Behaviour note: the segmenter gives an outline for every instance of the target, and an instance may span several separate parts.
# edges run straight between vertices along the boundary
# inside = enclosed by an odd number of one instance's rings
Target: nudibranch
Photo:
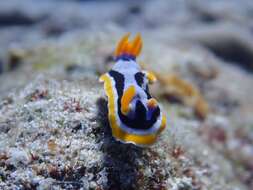
[[[140,146],[145,146],[153,144],[156,140],[158,136],[164,129],[166,125],[166,117],[163,115],[156,99],[152,98],[149,92],[148,84],[153,84],[156,80],[155,75],[151,72],[141,70],[141,68],[136,61],[136,57],[139,55],[142,48],[142,39],[139,33],[132,41],[129,42],[129,34],[127,34],[119,42],[115,51],[114,56],[116,63],[109,72],[102,75],[99,79],[100,82],[104,82],[104,87],[108,101],[108,118],[112,130],[112,134],[115,139],[124,143],[131,143]]]

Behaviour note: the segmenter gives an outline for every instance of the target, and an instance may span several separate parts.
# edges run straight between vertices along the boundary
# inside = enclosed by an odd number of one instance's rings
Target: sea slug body
[[[102,75],[99,80],[104,83],[104,87],[108,100],[108,117],[112,131],[112,134],[115,139],[125,143],[131,143],[140,146],[147,146],[153,144],[156,140],[159,134],[163,131],[166,126],[166,117],[162,113],[157,101],[150,96],[148,85],[156,81],[156,77],[153,73],[146,71],[142,71],[140,66],[136,63],[136,58],[140,53],[142,46],[142,40],[139,34],[135,37],[133,41],[129,43],[129,34],[127,34],[119,42],[114,54],[116,62],[115,64],[109,72]]]

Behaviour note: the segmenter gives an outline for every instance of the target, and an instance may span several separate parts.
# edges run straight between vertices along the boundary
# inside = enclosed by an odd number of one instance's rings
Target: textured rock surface
[[[0,161],[0,189],[7,189],[171,189],[175,190],[190,189],[253,189],[253,163],[253,121],[252,72],[252,15],[253,5],[251,1],[242,1],[239,6],[237,1],[186,1],[180,0],[176,3],[163,1],[116,2],[90,1],[43,1],[37,4],[29,0],[23,1],[13,0],[0,3]],[[209,110],[205,119],[197,117],[194,97],[184,92],[179,102],[177,97],[169,97],[163,90],[168,88],[165,83],[153,84],[151,91],[160,101],[168,119],[168,127],[154,146],[147,148],[141,148],[116,142],[112,137],[107,119],[106,97],[98,80],[99,75],[107,71],[112,65],[112,52],[116,42],[126,31],[141,32],[144,40],[144,49],[139,60],[145,69],[152,70],[160,76],[176,76],[197,88],[202,97],[208,104]]]

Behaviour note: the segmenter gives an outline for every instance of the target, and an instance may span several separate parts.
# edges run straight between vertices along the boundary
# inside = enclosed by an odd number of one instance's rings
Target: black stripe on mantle
[[[158,107],[154,110],[152,116],[150,120],[147,120],[146,115],[147,110],[146,109],[143,104],[140,100],[137,100],[136,103],[135,117],[132,119],[122,114],[121,109],[121,99],[123,95],[123,93],[125,81],[124,75],[114,70],[110,70],[112,71],[109,71],[109,75],[112,77],[115,82],[115,86],[118,96],[117,102],[118,110],[118,114],[120,119],[124,124],[130,128],[140,130],[150,129],[153,126],[160,114],[160,108]],[[149,93],[148,92],[147,97],[151,97]],[[147,94],[146,90],[145,91]]]

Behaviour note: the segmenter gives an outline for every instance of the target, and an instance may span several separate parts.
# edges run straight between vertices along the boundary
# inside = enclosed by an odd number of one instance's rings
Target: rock
[[[9,159],[7,160],[8,164],[9,164],[13,165],[17,167],[20,163],[23,164],[27,165],[28,164],[30,159],[28,154],[25,150],[14,148],[10,148],[12,149],[9,149],[7,154],[8,154]]]
[[[16,139],[16,148],[9,149],[10,143],[3,151],[9,152],[7,160],[2,163],[16,166],[11,170],[4,170],[3,176],[6,176],[5,186],[11,183],[18,186],[22,185],[21,181],[26,181],[26,183],[37,188],[43,188],[46,184],[51,187],[72,188],[77,188],[81,187],[85,184],[91,188],[97,188],[108,189],[117,187],[123,189],[135,188],[140,189],[145,189],[149,187],[156,188],[168,188],[179,187],[186,185],[194,186],[189,178],[182,174],[182,179],[177,173],[173,173],[173,169],[175,164],[170,154],[170,149],[171,145],[167,139],[171,138],[169,132],[164,134],[155,146],[150,148],[139,148],[132,145],[123,144],[115,141],[111,135],[107,119],[107,108],[101,87],[91,87],[88,81],[78,86],[72,82],[62,82],[46,77],[41,76],[18,93],[12,104],[13,117],[19,125],[13,126],[15,130],[19,130],[20,135]],[[34,89],[46,89],[51,96],[47,99],[26,99],[34,93]],[[80,109],[64,109],[65,103],[75,107],[67,102],[70,98],[80,102]],[[16,174],[14,178],[8,178],[8,174],[12,174],[21,169],[19,163],[25,164],[24,175],[20,175]],[[77,121],[83,123],[87,126],[86,130],[73,131]],[[176,161],[186,166],[177,169],[184,170],[190,163],[188,159]],[[10,136],[9,132],[5,133],[1,133],[1,140],[5,136]],[[45,180],[49,180],[48,175],[52,178],[50,183],[45,183]],[[200,169],[199,166],[195,165],[194,171]],[[20,148],[25,145],[27,152]],[[32,160],[28,152],[32,152],[33,158]],[[4,113],[1,119],[5,119]],[[38,157],[34,160],[34,154]],[[33,182],[36,176],[36,183]],[[29,175],[30,171],[34,175]],[[28,118],[33,117],[32,121]]]

